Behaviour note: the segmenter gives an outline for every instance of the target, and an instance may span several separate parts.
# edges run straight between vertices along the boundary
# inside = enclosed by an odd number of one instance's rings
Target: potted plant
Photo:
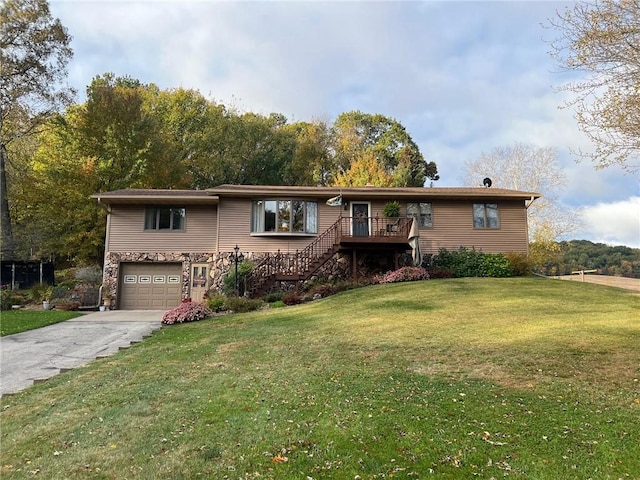
[[[392,201],[386,203],[383,208],[383,217],[390,219],[394,219],[393,223],[390,221],[385,222],[386,224],[386,233],[391,234],[396,232],[399,220],[400,212],[400,205],[398,201]]]
[[[400,216],[400,203],[397,201],[392,201],[386,203],[383,208],[383,216],[387,218],[396,218]]]
[[[48,286],[42,290],[42,305],[44,310],[50,310],[51,308],[51,298],[53,294],[53,288],[52,286]]]
[[[62,297],[64,298],[57,298],[52,301],[51,304],[54,308],[54,309],[62,311],[77,310],[79,307],[79,302],[73,300],[68,298]]]

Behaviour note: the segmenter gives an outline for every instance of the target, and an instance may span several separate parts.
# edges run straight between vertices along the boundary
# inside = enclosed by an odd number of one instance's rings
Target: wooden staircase
[[[330,260],[338,252],[341,230],[341,220],[338,220],[304,249],[293,253],[283,253],[279,251],[274,254],[268,253],[257,263],[252,271],[245,279],[245,293],[251,297],[258,297],[268,292],[277,281],[296,282],[308,280],[316,271]]]

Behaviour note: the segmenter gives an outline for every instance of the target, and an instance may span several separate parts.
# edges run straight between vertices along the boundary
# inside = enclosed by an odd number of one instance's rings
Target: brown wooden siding
[[[215,252],[217,225],[217,211],[215,206],[186,206],[184,231],[152,231],[144,229],[144,222],[145,208],[141,206],[128,206],[112,205],[109,220],[109,229],[106,240],[106,250],[112,252],[184,252],[195,253]]]
[[[287,253],[302,249],[314,240],[317,235],[251,235],[251,200],[246,198],[236,199],[225,199],[220,200],[219,208],[220,214],[220,230],[218,238],[219,242],[217,250],[221,252],[231,252],[235,244],[239,246],[242,252],[274,252],[281,251]],[[322,233],[337,221],[341,212],[348,214],[340,207],[331,207],[327,206],[324,199],[318,199],[318,234]]]
[[[528,239],[526,210],[522,201],[498,201],[499,219],[500,225],[498,229],[478,229],[473,227],[473,200],[463,201],[438,201],[432,203],[433,227],[420,229],[420,245],[423,253],[437,253],[440,248],[455,250],[462,246],[469,248],[473,247],[486,253],[502,253],[513,252],[528,253]]]
[[[252,235],[250,231],[251,219],[251,200],[247,198],[231,199],[223,198],[218,207],[210,206],[188,206],[186,210],[185,231],[177,232],[144,231],[144,207],[113,205],[109,220],[109,231],[107,239],[107,252],[230,252],[237,243],[242,252],[294,252],[302,249],[315,239],[315,235],[294,236],[284,235]],[[499,201],[500,229],[473,229],[472,199],[466,200],[436,200],[432,201],[433,228],[420,228],[420,244],[423,253],[436,253],[440,248],[457,249],[461,246],[472,247],[487,253],[508,252],[528,253],[526,210],[522,201]],[[351,215],[350,206],[327,207],[324,199],[318,199],[318,234],[329,228],[341,215],[347,217]],[[385,201],[373,200],[370,215],[382,217],[382,211]],[[406,215],[406,201],[401,203],[401,215]]]

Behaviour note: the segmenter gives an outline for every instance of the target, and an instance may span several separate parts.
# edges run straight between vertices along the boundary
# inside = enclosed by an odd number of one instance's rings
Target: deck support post
[[[357,254],[356,249],[352,249],[352,278],[354,281],[357,280]]]

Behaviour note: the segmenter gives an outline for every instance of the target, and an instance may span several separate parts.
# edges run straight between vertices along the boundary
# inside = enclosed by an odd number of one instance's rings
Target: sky
[[[597,170],[589,160],[577,161],[576,151],[589,151],[594,148],[579,130],[570,108],[559,108],[570,96],[557,88],[577,77],[561,70],[549,53],[558,32],[548,27],[549,21],[569,4],[546,1],[320,1],[200,1],[50,0],[51,15],[60,19],[73,38],[74,57],[70,63],[68,82],[79,91],[78,101],[84,101],[84,91],[95,76],[110,72],[168,89],[181,87],[197,90],[211,100],[246,111],[284,114],[290,121],[333,120],[341,113],[355,110],[388,116],[401,122],[427,159],[437,164],[441,179],[434,186],[462,186],[464,161],[472,161],[495,148],[519,143],[555,148],[568,181],[558,197],[563,204],[582,213],[584,228],[568,237],[640,248],[640,178],[617,167]]]

